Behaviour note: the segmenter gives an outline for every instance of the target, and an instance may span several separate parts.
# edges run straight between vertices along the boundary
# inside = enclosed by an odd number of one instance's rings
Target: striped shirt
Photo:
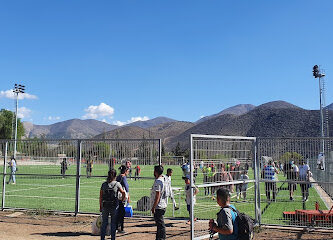
[[[266,180],[271,180],[275,181],[276,180],[275,173],[275,168],[273,166],[269,165],[265,167],[264,170],[264,176]]]

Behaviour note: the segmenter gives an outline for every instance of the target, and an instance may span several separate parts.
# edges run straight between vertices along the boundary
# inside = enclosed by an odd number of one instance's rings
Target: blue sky
[[[332,25],[333,0],[309,1],[305,0],[285,1],[253,1],[193,0],[171,1],[154,0],[120,1],[109,0],[101,1],[68,0],[44,1],[31,0],[27,1],[4,1],[0,7],[0,70],[0,108],[14,109],[14,103],[6,91],[16,83],[24,84],[31,95],[19,101],[23,120],[39,124],[48,124],[73,118],[93,118],[119,124],[136,120],[165,116],[180,120],[195,121],[202,116],[213,114],[233,105],[244,103],[258,105],[269,101],[284,100],[307,109],[319,109],[318,82],[312,76],[312,65],[319,64],[326,70],[327,94],[327,104],[332,103],[333,80],[333,38]]]

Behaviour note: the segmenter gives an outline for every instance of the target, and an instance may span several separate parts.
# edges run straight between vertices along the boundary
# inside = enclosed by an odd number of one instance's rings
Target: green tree
[[[284,153],[281,157],[280,160],[284,162],[290,162],[288,161],[292,160],[297,164],[301,163],[300,162],[304,157],[300,154],[296,152],[288,152]]]
[[[15,121],[15,115],[14,113],[10,111],[5,109],[1,109],[0,114],[0,139],[12,139],[14,130],[16,130],[12,128],[16,126],[14,125],[13,127],[13,121]],[[24,136],[25,131],[22,123],[20,119],[18,119],[17,138],[17,139],[21,139],[22,136]]]
[[[182,156],[183,155],[183,151],[182,151],[180,146],[180,142],[177,142],[177,144],[174,150],[173,149],[173,154],[176,156]]]

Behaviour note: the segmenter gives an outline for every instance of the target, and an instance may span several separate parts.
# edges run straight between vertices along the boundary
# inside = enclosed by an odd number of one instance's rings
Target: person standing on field
[[[165,187],[165,180],[163,175],[163,166],[158,165],[154,167],[154,174],[155,180],[151,190],[151,211],[154,217],[155,222],[157,227],[156,236],[156,240],[162,240],[166,239],[166,229],[164,221],[164,215],[166,210],[167,204],[167,199]]]
[[[9,163],[9,167],[11,172],[10,173],[10,177],[7,183],[8,184],[12,181],[13,183],[11,184],[16,184],[16,179],[15,175],[17,170],[17,166],[16,161],[14,157],[12,157],[10,162]]]
[[[137,178],[139,181],[141,169],[139,165],[138,164],[135,168],[135,182]]]
[[[303,181],[307,183],[300,183],[300,187],[301,187],[303,201],[307,201],[309,196],[309,190],[308,190],[310,186],[310,180],[311,174],[309,165],[303,160],[302,159],[301,164],[299,167],[299,181]]]
[[[290,162],[286,164],[285,163],[285,168],[284,170],[287,180],[291,182],[288,182],[288,187],[290,196],[290,200],[293,201],[293,195],[297,185],[296,184],[294,181],[296,181],[298,176],[299,169],[298,169],[297,165],[295,165],[293,160],[290,160]]]
[[[65,159],[64,157],[61,163],[61,173],[63,179],[65,177],[65,173],[68,168],[66,157]]]
[[[268,201],[270,201],[271,200],[270,196],[270,192],[272,192],[272,199],[274,202],[276,199],[276,192],[277,194],[276,181],[277,179],[275,174],[277,174],[279,173],[277,169],[276,169],[272,160],[269,160],[268,165],[264,167],[263,174],[266,181],[265,184],[266,196]]]
[[[100,195],[99,199],[100,207],[100,211],[102,214],[101,236],[101,240],[104,240],[105,238],[109,215],[111,216],[111,240],[115,240],[116,237],[117,219],[119,203],[118,196],[119,191],[122,195],[122,201],[126,200],[125,199],[125,192],[122,187],[120,183],[116,181],[116,174],[118,173],[113,169],[108,172],[108,176],[106,182],[103,183],[100,190]]]
[[[123,189],[127,194],[127,199],[125,199],[125,203],[121,200],[119,200],[118,221],[118,232],[121,233],[125,233],[124,228],[125,207],[125,204],[130,202],[129,187],[129,185],[127,181],[127,177],[129,173],[129,169],[124,165],[123,164],[120,168],[119,166],[120,174],[116,179],[121,185]]]
[[[193,199],[191,202],[191,186],[190,177],[191,176],[187,175],[184,177],[183,178],[185,182],[185,194],[186,196],[185,201],[187,205],[187,210],[189,214],[189,222],[188,220],[187,224],[191,224],[191,213],[190,215],[191,210],[191,206],[192,204],[195,205],[196,201],[196,195],[198,194],[199,190],[196,186],[194,186],[193,193]],[[198,219],[194,218],[194,222],[195,221]]]
[[[180,208],[176,206],[176,202],[174,196],[174,195],[171,184],[171,178],[173,171],[171,168],[168,168],[167,171],[167,173],[165,177],[165,183],[167,195],[167,197],[170,197],[171,198],[173,202],[173,206],[175,210],[177,210]]]

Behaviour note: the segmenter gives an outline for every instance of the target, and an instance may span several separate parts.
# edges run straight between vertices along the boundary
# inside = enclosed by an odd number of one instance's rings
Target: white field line
[[[45,186],[45,184],[36,184],[30,183],[32,184],[26,183],[21,183],[17,185],[22,186]],[[99,181],[93,181],[95,182],[83,183],[81,181],[81,188],[83,184],[87,185],[85,184],[96,183],[103,183]],[[54,186],[64,186],[62,185],[51,185]],[[73,182],[73,184],[70,184],[73,185],[77,184],[74,182]],[[70,185],[68,184],[63,184],[66,185]]]
[[[8,193],[22,191],[27,191],[32,190],[43,189],[47,188],[62,187],[74,186],[76,184],[63,184],[61,185],[52,185],[44,186],[46,185],[41,186],[39,185],[40,187],[29,188],[23,189],[19,189],[8,191],[5,192]],[[28,183],[27,185],[29,185]]]

